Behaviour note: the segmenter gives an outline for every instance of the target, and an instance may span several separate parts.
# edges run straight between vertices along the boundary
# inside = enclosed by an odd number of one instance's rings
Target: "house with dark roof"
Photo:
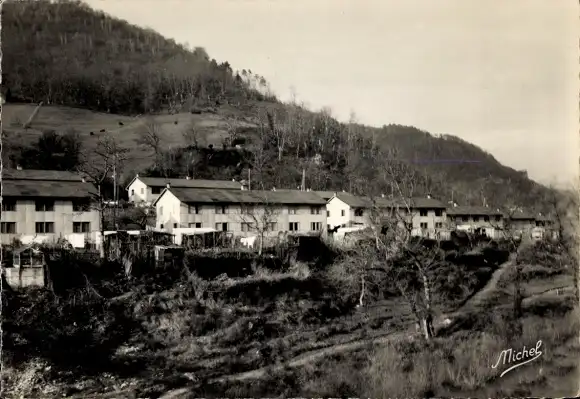
[[[176,188],[220,189],[221,190],[241,190],[247,187],[241,182],[222,180],[209,180],[186,178],[170,178],[144,177],[137,175],[131,181],[126,188],[128,192],[129,202],[139,205],[151,205],[159,196],[168,184]]]
[[[231,232],[234,236],[253,237],[259,232],[268,235],[275,235],[282,231],[294,234],[317,234],[326,232],[326,201],[312,191],[287,190],[273,191],[185,187],[175,187],[169,184],[152,204],[156,209],[156,228],[170,232],[178,228],[212,228],[219,231]]]
[[[2,172],[3,185],[0,221],[0,239],[3,245],[11,245],[16,238],[24,243],[31,242],[52,242],[62,238],[67,240],[74,246],[84,246],[85,241],[94,239],[95,232],[99,230],[99,214],[91,205],[97,194],[93,185],[87,181],[79,174],[63,171],[7,169]]]
[[[363,197],[347,193],[338,193],[327,202],[328,224],[330,228],[360,226],[370,225],[376,217],[384,218],[396,216],[399,221],[405,221],[410,224],[414,235],[434,237],[446,231],[446,205],[439,200],[429,197],[416,197],[405,199],[391,199],[383,196],[376,198]]]
[[[499,209],[483,206],[454,206],[447,209],[447,213],[449,225],[455,229],[474,233],[479,232],[493,238],[499,237],[504,227],[504,217],[503,212]]]

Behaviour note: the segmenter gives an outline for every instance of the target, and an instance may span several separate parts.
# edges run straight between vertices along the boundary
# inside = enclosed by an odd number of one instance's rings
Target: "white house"
[[[139,205],[151,205],[159,196],[169,183],[171,187],[180,188],[218,189],[227,190],[240,190],[245,189],[245,184],[236,181],[210,180],[203,180],[187,178],[180,179],[172,178],[142,177],[137,174],[129,184],[126,189],[129,195],[129,202]]]
[[[481,206],[453,206],[447,210],[449,225],[455,229],[473,233],[479,230],[490,238],[501,238],[504,227],[504,216],[502,210]]]
[[[99,215],[97,210],[92,206],[96,193],[94,186],[79,175],[71,172],[43,170],[13,170],[7,169],[2,172],[2,182],[3,188],[0,221],[0,242],[4,245],[10,245],[16,239],[24,244],[48,242],[55,242],[60,238],[65,239],[76,247],[83,247],[87,240],[95,241],[95,234],[99,229]]]
[[[313,192],[292,190],[276,191],[242,190],[173,187],[169,185],[154,203],[156,210],[156,228],[171,232],[175,229],[188,228],[202,229],[211,228],[220,231],[230,232],[235,236],[250,236],[263,233],[269,236],[284,232],[295,234],[325,234],[327,229],[325,208],[326,202]]]
[[[434,238],[447,231],[446,214],[446,206],[440,201],[429,197],[425,198],[393,199],[379,197],[373,200],[369,198],[357,196],[346,193],[337,193],[327,203],[327,223],[330,229],[335,229],[339,227],[366,226],[380,219],[396,213],[400,221],[412,224],[412,231],[414,235]]]

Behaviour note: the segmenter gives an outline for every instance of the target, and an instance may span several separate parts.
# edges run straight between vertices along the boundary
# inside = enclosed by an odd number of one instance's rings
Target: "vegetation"
[[[143,172],[147,167],[152,175],[182,176],[188,174],[198,178],[246,178],[250,167],[253,171],[252,181],[265,187],[294,188],[300,185],[303,171],[307,177],[307,187],[314,189],[343,190],[362,194],[368,187],[361,187],[358,181],[375,179],[382,171],[376,167],[378,160],[389,159],[417,171],[416,195],[429,193],[444,200],[452,199],[465,204],[481,204],[484,196],[490,206],[501,206],[509,197],[520,206],[536,207],[538,198],[545,198],[547,190],[522,173],[502,165],[482,150],[453,136],[435,136],[415,128],[391,124],[380,129],[358,125],[355,115],[347,125],[337,122],[328,110],[314,113],[297,104],[279,104],[268,92],[268,82],[249,71],[234,72],[227,62],[218,65],[202,48],[190,50],[149,30],[140,28],[93,10],[77,1],[38,1],[8,1],[3,8],[3,86],[8,103],[6,109],[14,102],[44,102],[36,121],[20,125],[15,119],[25,120],[25,116],[8,118],[7,143],[16,145],[33,132],[42,133],[44,121],[52,112],[64,112],[55,104],[108,112],[111,118],[100,115],[82,124],[76,130],[85,152],[92,153],[94,143],[89,134],[99,135],[104,125],[117,125],[118,119],[111,114],[158,114],[148,118],[137,129],[134,122],[117,129],[114,140],[131,151],[126,167],[127,172]],[[208,143],[208,138],[217,132],[221,132],[221,142]],[[166,119],[161,113],[176,113],[176,119]],[[209,120],[216,121],[215,128],[207,128]],[[389,192],[390,186],[380,186],[378,190]],[[13,155],[14,160],[27,157]],[[236,148],[236,144],[242,144],[243,150]]]

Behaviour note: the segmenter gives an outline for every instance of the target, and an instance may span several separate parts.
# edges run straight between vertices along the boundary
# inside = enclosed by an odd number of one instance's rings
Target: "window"
[[[151,190],[152,190],[152,194],[157,195],[155,194],[160,194],[162,191],[162,187],[157,186],[153,186]]]
[[[420,228],[423,229],[427,229],[428,225],[426,222],[421,222],[420,224]]]
[[[484,222],[489,222],[490,220],[489,216],[484,216],[483,218]]]
[[[37,234],[50,233],[54,233],[54,222],[36,222],[35,227],[35,231]]]
[[[202,228],[202,223],[198,222],[194,223],[189,223],[189,228]]]
[[[162,215],[163,215],[163,206],[160,206],[159,209],[159,214]]]
[[[36,201],[36,205],[35,203],[37,213],[38,212],[53,212],[54,210],[54,201],[46,200],[42,200],[40,201]]]
[[[200,214],[200,207],[197,205],[189,205],[188,208],[188,213],[191,214]]]
[[[356,210],[355,208],[354,216],[357,217],[362,217],[364,213],[364,210],[361,208],[357,208]]]
[[[253,230],[253,225],[252,223],[242,222],[241,224],[241,228],[242,232],[249,232]]]
[[[89,201],[85,200],[73,200],[72,206],[73,208],[73,212],[83,212],[88,211],[90,206]]]
[[[144,188],[140,188],[142,189],[140,190],[142,195],[144,194]]]
[[[435,228],[440,229],[443,227],[443,223],[441,222],[436,222],[435,224]]]
[[[311,207],[311,214],[314,215],[319,215],[321,210],[320,207]]]
[[[176,223],[174,223],[173,226],[173,228],[178,228],[178,224]]]
[[[428,211],[426,210],[420,210],[420,216],[423,217],[427,217],[428,215]]]
[[[216,223],[215,226],[216,230],[220,231],[224,231],[224,232],[228,231],[228,223]]]
[[[0,233],[5,234],[16,234],[16,223],[14,222],[1,222],[0,225]]]
[[[297,222],[290,222],[289,225],[289,231],[298,231],[299,227],[299,223]]]
[[[322,223],[320,222],[311,222],[311,231],[318,231],[322,229]]]
[[[294,207],[290,208],[289,209],[289,214],[294,215],[297,213],[296,210],[296,208],[292,208]]]
[[[464,222],[468,222],[469,219],[468,216],[462,216],[462,221]]]
[[[326,215],[327,213],[327,217],[330,217],[330,211],[327,210]]]
[[[216,206],[215,213],[218,214],[227,214],[228,212],[228,207],[226,205],[222,205],[220,206]]]
[[[86,233],[90,232],[90,222],[73,222],[73,233]]]
[[[495,216],[495,221],[497,222],[501,221],[501,216],[497,215],[499,216]]]
[[[241,209],[242,214],[250,215],[253,214],[254,211],[253,206],[249,205],[244,205],[246,206],[242,206]]]
[[[267,231],[276,231],[277,229],[277,223],[275,222],[268,222],[266,226],[267,227]]]
[[[479,216],[474,216],[473,219],[474,222],[479,222]]]
[[[341,210],[341,216],[344,217],[345,215],[345,210]]]
[[[2,208],[1,208],[3,212],[9,212],[16,211],[16,201],[12,200],[2,199]]]
[[[135,195],[135,191],[133,188],[131,191],[131,196],[134,196]]]
[[[435,210],[435,216],[437,217],[441,217],[443,214],[443,210],[439,209]]]

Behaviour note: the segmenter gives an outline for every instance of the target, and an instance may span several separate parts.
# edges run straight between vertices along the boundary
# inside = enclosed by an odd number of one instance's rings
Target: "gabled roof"
[[[456,215],[485,216],[502,216],[503,212],[495,208],[486,207],[482,206],[459,206],[453,207],[448,208],[447,213],[449,215]]]
[[[534,220],[537,218],[536,217],[533,213],[527,212],[517,212],[515,213],[510,215],[510,219],[513,220]]]
[[[299,205],[325,205],[326,201],[313,192],[294,190],[272,191],[250,190],[210,189],[171,187],[165,189],[154,203],[153,206],[161,199],[166,192],[170,192],[182,202],[187,203],[192,203],[241,204],[276,204]]]
[[[335,197],[352,207],[363,208],[370,208],[374,206],[381,208],[405,208],[409,207],[415,209],[444,209],[447,207],[441,201],[431,198],[416,197],[408,199],[392,199],[380,197],[374,199],[341,192],[342,193],[337,193]]]
[[[10,169],[4,169],[2,172],[2,180],[22,180],[45,181],[61,181],[82,182],[82,176],[77,173],[67,171],[45,170],[36,170],[28,169],[24,170]]]
[[[336,194],[338,193],[334,191],[314,190],[316,191],[312,191],[324,199],[328,201],[331,198]]]
[[[2,193],[4,197],[39,197],[62,198],[87,198],[94,197],[97,193],[95,188],[91,183],[79,181],[61,181],[57,182],[53,181],[31,180],[4,180]]]
[[[134,181],[138,179],[148,186],[153,187],[164,187],[169,183],[171,187],[182,188],[197,188],[242,190],[242,183],[234,181],[222,180],[210,180],[190,179],[164,178],[136,176],[128,185],[127,188],[132,185]]]

